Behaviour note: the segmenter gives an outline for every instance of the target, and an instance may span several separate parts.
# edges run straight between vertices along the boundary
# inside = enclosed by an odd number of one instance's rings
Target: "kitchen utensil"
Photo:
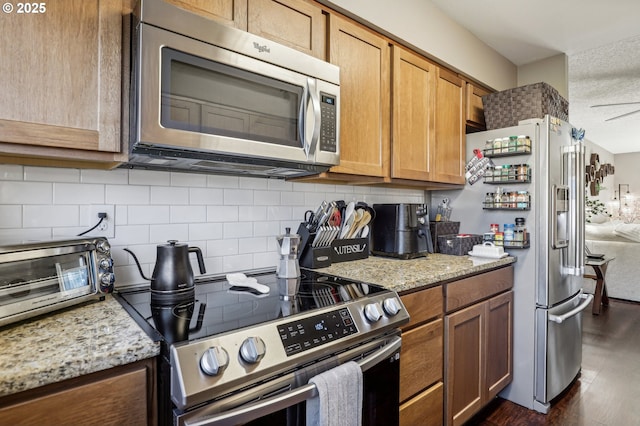
[[[169,240],[168,244],[158,245],[156,261],[151,280],[150,288],[152,292],[159,292],[170,297],[172,293],[192,290],[194,286],[194,274],[189,259],[189,253],[196,253],[200,272],[202,274],[206,273],[203,257],[200,248],[196,247],[190,247],[186,244],[181,244],[174,240]]]
[[[256,291],[261,294],[267,294],[270,292],[270,288],[264,284],[260,284],[255,277],[248,277],[242,273],[233,273],[225,275],[229,284],[235,287],[247,288],[252,289]]]
[[[365,225],[362,230],[360,237],[363,238],[367,238],[369,235],[370,229],[369,225]]]
[[[350,234],[349,238],[357,238],[359,237],[362,230],[366,225],[368,225],[371,220],[371,214],[367,211],[362,210],[362,214],[360,218],[353,228],[354,228]]]

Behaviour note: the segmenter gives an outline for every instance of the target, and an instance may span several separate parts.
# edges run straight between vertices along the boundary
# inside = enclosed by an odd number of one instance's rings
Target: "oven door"
[[[401,341],[400,335],[388,335],[364,344],[294,372],[239,392],[229,395],[183,414],[176,414],[175,423],[182,426],[228,425],[293,426],[303,426],[306,422],[305,401],[318,395],[315,385],[306,383],[312,376],[348,361],[356,361],[363,371],[363,403],[362,424],[374,426],[393,425],[399,423],[399,364]],[[304,383],[300,383],[300,377],[304,377]],[[307,375],[305,371],[314,372]]]
[[[340,161],[337,142],[339,113],[338,108],[339,86],[239,53],[142,23],[138,27],[135,78],[133,95],[135,108],[133,153],[137,146],[171,148],[243,157],[274,159],[297,163],[334,165]]]

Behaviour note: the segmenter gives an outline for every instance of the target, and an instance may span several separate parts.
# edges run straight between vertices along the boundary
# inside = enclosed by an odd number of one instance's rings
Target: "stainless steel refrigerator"
[[[484,150],[498,168],[487,170],[485,176],[461,190],[443,192],[435,191],[431,194],[432,205],[438,205],[445,198],[449,198],[452,209],[451,221],[461,221],[460,232],[478,234],[489,232],[491,224],[499,224],[502,232],[505,224],[514,224],[516,218],[524,218],[529,242],[506,242],[516,247],[505,247],[505,251],[515,257],[514,296],[513,381],[499,396],[542,413],[548,412],[551,400],[568,387],[580,372],[582,358],[582,331],[581,312],[590,304],[592,296],[582,292],[581,279],[584,269],[584,207],[585,175],[584,144],[569,123],[547,116],[543,119],[524,120],[518,126],[466,135],[467,161],[474,157],[474,150]],[[508,193],[528,193],[528,202],[506,200],[507,204],[491,202],[499,186]]]

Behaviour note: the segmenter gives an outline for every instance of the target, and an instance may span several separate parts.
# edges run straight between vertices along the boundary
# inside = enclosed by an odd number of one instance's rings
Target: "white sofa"
[[[585,224],[585,231],[586,245],[592,253],[601,253],[608,257],[616,258],[610,262],[605,276],[607,292],[609,297],[640,302],[640,224],[627,224],[617,221],[608,221],[603,223]],[[583,287],[586,292],[594,293],[595,281],[591,279],[583,279],[584,283]],[[586,266],[585,273],[593,275],[593,268]]]

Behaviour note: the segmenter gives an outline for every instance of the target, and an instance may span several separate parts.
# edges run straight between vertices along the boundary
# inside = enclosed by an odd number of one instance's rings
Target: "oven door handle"
[[[240,407],[239,408],[204,418],[190,420],[185,418],[180,424],[186,426],[232,425],[245,423],[305,401],[318,395],[317,387],[313,384],[307,384],[287,392],[280,395]],[[391,356],[401,347],[401,336],[395,336],[383,347],[363,359],[356,362],[364,372]]]

